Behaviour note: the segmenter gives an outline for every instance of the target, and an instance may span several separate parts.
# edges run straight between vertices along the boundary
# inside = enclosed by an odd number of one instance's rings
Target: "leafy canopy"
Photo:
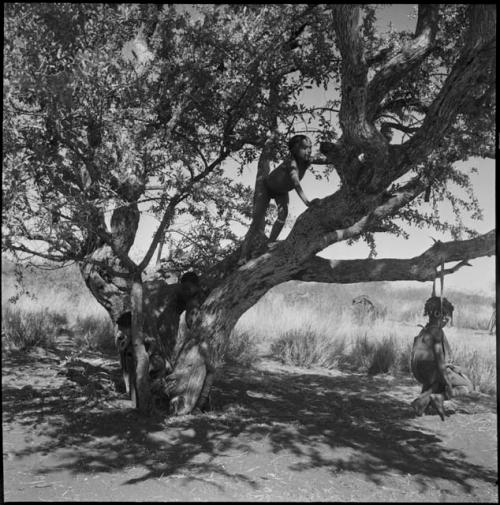
[[[4,84],[4,120],[3,230],[2,249],[39,255],[59,262],[84,260],[100,240],[106,240],[104,217],[120,206],[135,205],[161,219],[170,204],[175,215],[165,233],[173,262],[180,270],[194,264],[211,265],[237,246],[240,239],[234,232],[234,223],[249,224],[253,190],[228,176],[225,169],[236,162],[242,172],[257,159],[271,130],[279,128],[273,159],[284,156],[287,136],[305,129],[316,141],[336,139],[340,62],[328,6],[284,5],[200,5],[189,9],[174,5],[118,4],[9,4],[5,5]],[[403,141],[420,122],[456,58],[464,36],[465,6],[443,5],[437,45],[425,62],[406,77],[384,100],[376,118],[378,126],[392,129],[394,143]],[[434,203],[444,199],[450,200],[459,219],[462,208],[479,217],[481,211],[471,192],[469,177],[454,165],[456,161],[487,154],[493,142],[494,89],[478,89],[476,106],[462,112],[442,145],[418,171],[425,177],[434,166],[441,166],[431,197]],[[376,7],[364,5],[362,31],[367,55],[389,44],[401,46],[411,35],[394,31],[384,37],[376,31]],[[436,213],[430,215],[406,207],[395,216],[408,223],[432,225],[460,233],[464,225],[441,223]],[[326,89],[334,97],[315,108],[304,103],[304,90]],[[448,187],[450,181],[468,191],[468,199],[457,199]],[[392,233],[403,234],[403,228],[390,223]],[[364,240],[374,243],[369,233]]]

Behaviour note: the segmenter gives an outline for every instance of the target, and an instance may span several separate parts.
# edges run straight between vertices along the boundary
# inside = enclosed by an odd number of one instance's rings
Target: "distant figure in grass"
[[[412,407],[418,416],[422,415],[428,405],[433,405],[443,422],[446,416],[443,401],[462,394],[472,392],[473,386],[471,382],[460,367],[451,363],[451,350],[443,330],[444,327],[452,316],[454,307],[445,297],[441,300],[438,296],[433,296],[425,302],[424,315],[429,317],[428,323],[414,340],[411,356],[411,369],[414,376],[422,385],[422,391],[418,398],[412,402]]]
[[[281,164],[267,175],[263,181],[263,195],[255,202],[253,218],[253,226],[256,230],[263,231],[265,227],[265,216],[271,199],[276,202],[278,213],[277,218],[271,230],[269,239],[271,242],[276,240],[282,229],[288,216],[289,192],[294,189],[307,207],[317,202],[318,198],[309,202],[303,191],[300,182],[304,176],[307,169],[313,164],[326,164],[326,159],[319,154],[314,160],[311,156],[312,146],[311,140],[306,135],[293,135],[288,143],[290,153]],[[250,244],[246,241],[243,246],[242,257],[248,260]]]

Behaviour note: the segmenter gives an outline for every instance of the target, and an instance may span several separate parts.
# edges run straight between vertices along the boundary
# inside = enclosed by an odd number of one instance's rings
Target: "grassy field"
[[[225,354],[225,361],[236,361],[248,366],[259,353],[264,352],[285,363],[306,367],[337,368],[371,373],[409,373],[409,355],[413,338],[420,332],[419,324],[425,324],[423,304],[430,294],[430,286],[402,289],[395,283],[368,283],[347,285],[289,282],[272,289],[253,307],[240,318]],[[55,335],[62,331],[68,331],[83,345],[93,348],[113,348],[112,326],[106,312],[89,293],[76,266],[55,270],[28,270],[24,272],[25,286],[29,293],[13,304],[8,301],[16,293],[13,263],[2,261],[2,348],[50,345]],[[496,337],[486,332],[494,301],[493,297],[449,291],[445,295],[455,305],[454,325],[446,329],[456,362],[466,367],[477,390],[493,394],[496,390]],[[355,314],[352,309],[352,298],[365,293],[375,304],[382,316],[373,319],[369,315]]]
[[[114,348],[113,339],[113,330],[110,318],[105,310],[95,299],[86,286],[76,266],[53,270],[23,269],[23,284],[26,291],[14,304],[9,301],[17,292],[14,264],[2,258],[2,350],[12,347],[23,349],[35,345],[43,347],[52,344],[55,337],[61,331],[71,332],[74,338],[90,348]]]
[[[316,366],[352,370],[373,374],[380,373],[409,373],[409,358],[413,340],[426,320],[423,315],[423,304],[430,294],[427,288],[399,289],[387,283],[370,283],[346,286],[336,286],[290,282],[273,289],[257,304],[243,315],[235,329],[235,333],[268,348],[271,355],[287,364],[308,367]],[[486,296],[449,291],[446,295],[455,306],[454,326],[446,328],[446,334],[450,343],[455,361],[467,368],[477,390],[490,394],[496,394],[496,335],[489,335],[486,331],[492,310],[493,299]],[[356,317],[352,309],[351,299],[361,294],[367,294],[385,316],[373,319],[369,317]]]

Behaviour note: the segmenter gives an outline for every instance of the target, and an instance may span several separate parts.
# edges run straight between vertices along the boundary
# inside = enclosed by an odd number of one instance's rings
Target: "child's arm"
[[[452,385],[449,378],[448,371],[446,367],[445,357],[443,347],[443,341],[444,333],[440,330],[432,333],[433,339],[433,348],[434,354],[436,361],[437,368],[444,381],[446,385],[446,392],[448,397],[451,398],[452,396]]]
[[[309,207],[310,203],[303,191],[301,187],[299,176],[298,168],[296,162],[293,160],[291,160],[290,165],[290,169],[289,173],[294,185],[296,191],[299,196],[307,207]]]

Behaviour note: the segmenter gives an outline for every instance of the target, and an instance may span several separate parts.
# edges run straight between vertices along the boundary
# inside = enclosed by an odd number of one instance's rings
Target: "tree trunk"
[[[145,346],[144,315],[144,301],[143,286],[140,272],[134,272],[135,265],[128,257],[128,252],[133,243],[139,220],[139,212],[135,203],[120,207],[114,211],[111,220],[111,234],[114,246],[103,244],[90,253],[85,261],[80,264],[80,269],[86,284],[97,300],[107,310],[115,327],[115,343],[119,352],[125,386],[134,406],[144,413],[149,412],[151,400],[149,380],[149,356]]]
[[[149,357],[145,347],[145,341],[143,327],[144,322],[143,305],[143,288],[140,274],[133,282],[131,292],[132,326],[131,330],[134,361],[135,366],[131,391],[131,397],[133,406],[145,414],[149,413],[151,404],[151,394],[149,380]]]
[[[183,338],[179,337],[179,349],[173,373],[167,378],[167,382],[172,381],[167,388],[168,393],[172,398],[174,413],[181,414],[189,413],[195,408],[203,409],[210,401],[210,389],[215,376],[215,371],[222,363],[232,330],[243,313],[256,303],[267,291],[276,285],[291,279],[298,270],[292,259],[286,259],[282,253],[277,251],[273,254],[265,254],[229,274],[218,286],[214,287],[202,305],[191,326],[186,330]]]
[[[200,316],[195,320],[191,331],[198,336],[199,343],[205,343],[210,362],[217,366],[221,364],[221,358],[227,346],[229,337],[240,316],[251,307],[271,288],[283,282],[290,281],[301,268],[295,263],[293,258],[287,258],[286,251],[276,250],[271,253],[267,253],[249,262],[226,277],[223,282],[213,289],[200,308]]]
[[[142,283],[140,277],[131,278],[116,259],[110,247],[104,246],[92,254],[88,262],[81,265],[81,272],[88,287],[95,297],[108,312],[115,326],[115,342],[120,355],[121,366],[126,389],[135,408],[144,413],[149,412],[153,399],[151,390],[150,373],[154,365],[153,360],[161,360],[162,364],[152,371],[160,371],[159,380],[162,386],[155,385],[155,392],[165,396],[170,400],[172,413],[183,414],[191,412],[195,407],[203,408],[208,401],[210,386],[213,380],[214,369],[209,360],[208,344],[199,338],[198,334],[186,328],[179,329],[179,315],[175,302],[176,285],[169,285],[159,280]],[[117,275],[110,274],[107,268],[112,268]],[[148,348],[144,345],[149,342]]]
[[[332,261],[314,256],[301,262],[297,258],[297,251],[279,243],[275,244],[270,251],[234,270],[214,287],[200,308],[200,313],[190,330],[195,347],[186,349],[184,361],[179,360],[180,370],[182,362],[202,369],[202,357],[208,370],[205,381],[195,380],[188,385],[189,392],[180,389],[178,395],[189,395],[192,399],[184,404],[196,405],[192,398],[197,396],[200,404],[207,398],[215,368],[221,364],[231,333],[239,318],[269,290],[274,286],[293,279],[304,279],[318,282],[341,283],[347,282],[411,280],[428,281],[434,279],[437,265],[444,261],[458,261],[462,259],[458,265],[445,270],[445,274],[451,274],[468,263],[465,258],[469,259],[494,254],[495,242],[495,233],[492,231],[474,239],[444,243],[438,242],[418,257],[405,260],[384,259],[376,260],[356,260]],[[363,274],[361,278],[355,273],[359,268]],[[396,261],[399,268],[393,268]]]
[[[232,331],[241,315],[252,306],[271,288],[281,283],[294,279],[335,283],[370,281],[405,280],[433,281],[437,264],[495,254],[495,231],[488,233],[474,239],[435,244],[419,256],[405,260],[395,259],[331,261],[314,256],[304,259],[305,254],[287,246],[286,242],[272,244],[267,252],[238,268],[237,263],[238,255],[234,254],[219,265],[219,276],[212,270],[203,278],[210,291],[201,306],[187,307],[188,325],[179,325],[179,313],[176,309],[175,295],[178,285],[169,285],[160,280],[141,283],[139,279],[129,280],[119,276],[104,280],[95,264],[82,268],[87,284],[96,297],[107,309],[118,328],[127,329],[119,315],[126,311],[137,314],[132,319],[135,337],[124,337],[124,344],[132,342],[134,365],[131,370],[134,387],[133,394],[139,391],[137,408],[145,410],[151,400],[148,363],[151,363],[152,345],[146,350],[144,344],[147,338],[157,340],[161,355],[167,366],[159,380],[152,383],[156,393],[168,396],[173,414],[186,414],[197,408],[203,409],[209,401],[209,395],[216,368],[221,364]],[[468,263],[462,260],[457,266],[445,270],[445,274],[450,274]],[[105,255],[101,249],[93,256],[102,259]],[[108,258],[109,262],[118,268],[114,258]],[[143,311],[137,310],[141,305],[141,297]]]

